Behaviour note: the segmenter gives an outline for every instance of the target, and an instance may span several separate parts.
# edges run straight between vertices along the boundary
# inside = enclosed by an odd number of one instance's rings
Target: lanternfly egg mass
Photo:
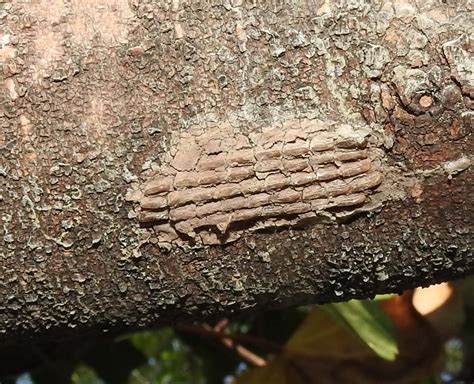
[[[144,224],[153,225],[158,237],[161,241],[181,242],[186,240],[206,244],[221,244],[237,239],[247,232],[270,227],[292,226],[321,219],[344,217],[356,212],[370,209],[374,191],[382,182],[382,175],[378,170],[379,165],[377,147],[370,144],[370,138],[366,130],[348,125],[324,123],[316,120],[292,120],[247,136],[235,132],[230,128],[182,133],[169,160],[142,188],[139,219]]]

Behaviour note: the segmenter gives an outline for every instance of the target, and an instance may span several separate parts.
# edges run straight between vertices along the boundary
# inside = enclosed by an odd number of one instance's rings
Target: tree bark
[[[460,277],[474,271],[472,248],[472,179],[474,86],[472,53],[473,4],[465,1],[304,1],[287,4],[277,1],[194,1],[150,2],[134,0],[92,1],[37,0],[28,2],[14,1],[0,4],[0,60],[3,68],[0,113],[0,218],[0,344],[6,348],[24,343],[134,329],[148,326],[229,316],[252,310],[362,298]],[[175,159],[192,151],[185,138],[196,131],[222,142],[230,136],[261,139],[266,131],[287,133],[285,125],[314,124],[344,143],[337,127],[347,127],[351,139],[364,139],[353,147],[369,153],[370,165],[384,180],[362,191],[361,202],[330,205],[336,199],[325,191],[323,211],[309,212],[312,220],[300,227],[304,215],[281,212],[294,206],[282,204],[270,219],[254,218],[263,228],[220,228],[221,233],[232,231],[229,241],[201,241],[207,233],[196,217],[187,234],[170,217],[164,223],[175,231],[171,239],[159,234],[157,223],[145,224],[141,220],[145,187],[165,174]],[[355,177],[342,178],[342,165],[335,161],[333,177],[351,186]],[[185,166],[172,168],[172,177],[184,176]],[[169,214],[176,213],[167,196]],[[270,193],[270,203],[276,205],[276,195]],[[237,217],[230,207],[229,218]]]

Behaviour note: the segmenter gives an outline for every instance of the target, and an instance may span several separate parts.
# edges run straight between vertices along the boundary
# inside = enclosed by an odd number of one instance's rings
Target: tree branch
[[[2,6],[1,50],[0,139],[0,344],[6,354],[27,352],[32,344],[55,350],[57,340],[75,340],[177,322],[207,321],[270,308],[362,298],[461,277],[474,271],[472,248],[472,99],[472,47],[468,35],[474,22],[465,4],[435,2],[406,6],[386,0],[377,3],[327,1],[319,6],[302,1],[298,7],[262,2],[257,7],[184,3],[175,9],[163,3],[117,2],[115,9],[100,0],[86,9],[73,2],[51,13],[47,2],[14,2]],[[270,163],[264,156],[276,156],[279,163]]]

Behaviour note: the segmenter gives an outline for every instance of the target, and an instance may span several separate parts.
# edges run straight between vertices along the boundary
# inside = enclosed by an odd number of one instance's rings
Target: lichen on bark
[[[6,346],[28,336],[38,338],[113,330],[248,311],[257,308],[364,297],[460,276],[473,270],[472,225],[472,167],[473,65],[470,35],[473,5],[464,1],[351,1],[261,2],[137,1],[15,1],[0,4],[0,87],[0,240],[0,338]],[[180,137],[196,127],[208,132],[226,124],[248,135],[290,119],[331,121],[370,128],[370,134],[379,138],[386,164],[397,175],[383,180],[397,198],[367,216],[355,217],[348,222],[256,232],[232,244],[195,249],[162,249],[150,229],[138,226],[133,202],[126,201],[127,190],[136,190],[163,166],[162,158],[173,151],[173,135]]]

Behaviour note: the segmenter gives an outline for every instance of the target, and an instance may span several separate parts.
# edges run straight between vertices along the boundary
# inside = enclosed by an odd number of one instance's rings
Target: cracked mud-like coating
[[[377,150],[370,142],[369,130],[342,124],[327,123],[316,120],[290,120],[279,126],[273,126],[248,137],[225,127],[212,130],[188,132],[181,135],[164,165],[144,186],[139,198],[140,208],[139,221],[145,225],[152,224],[160,241],[180,243],[185,240],[206,244],[219,244],[235,240],[247,232],[270,227],[291,226],[338,219],[349,216],[357,212],[374,209],[377,205],[372,197],[373,192],[382,182]]]

